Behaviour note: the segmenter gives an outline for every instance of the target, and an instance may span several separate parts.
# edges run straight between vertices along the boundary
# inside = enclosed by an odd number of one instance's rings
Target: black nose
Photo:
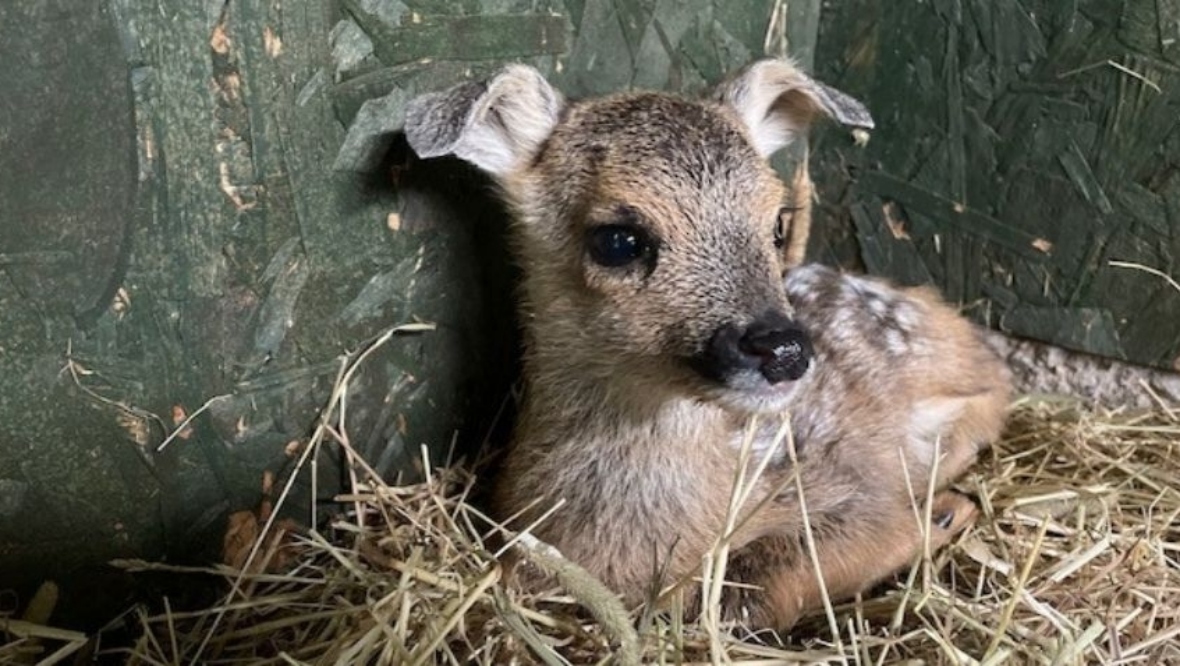
[[[715,380],[722,381],[736,372],[743,370],[756,370],[771,384],[800,379],[807,371],[812,353],[810,341],[806,333],[781,312],[769,311],[744,328],[731,324],[724,325],[714,333],[698,367],[707,376]]]
[[[811,355],[810,342],[805,333],[784,316],[774,312],[750,323],[738,344],[741,353],[747,356],[758,360],[758,369],[768,382],[774,384],[789,380],[793,381],[801,378],[808,368]]]

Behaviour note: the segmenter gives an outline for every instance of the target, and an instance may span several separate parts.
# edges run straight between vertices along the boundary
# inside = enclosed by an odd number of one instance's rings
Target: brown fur
[[[810,176],[806,158],[795,172],[788,203],[781,214],[787,231],[787,239],[783,251],[783,264],[786,269],[794,268],[803,264],[810,235],[814,189]]]
[[[868,122],[853,101],[805,77],[789,63],[764,60],[721,87],[712,101],[695,101],[661,93],[629,93],[567,104],[531,69],[514,66],[486,85],[471,84],[418,99],[407,113],[407,135],[423,157],[454,152],[495,175],[516,213],[515,246],[523,271],[521,306],[526,338],[525,393],[516,433],[494,493],[499,516],[519,515],[514,526],[527,526],[560,500],[564,506],[534,532],[633,602],[641,601],[658,571],[671,583],[693,574],[723,528],[745,423],[756,413],[762,422],[754,448],[763,457],[782,419],[789,418],[799,460],[777,451],[744,511],[768,498],[763,509],[747,517],[732,543],[731,575],[758,588],[727,595],[728,613],[761,626],[788,627],[820,601],[820,589],[802,541],[804,517],[790,476],[798,468],[826,587],[835,598],[851,595],[895,572],[921,552],[926,535],[936,548],[969,523],[975,507],[946,488],[1000,431],[1008,393],[1007,371],[970,326],[928,289],[905,289],[800,263],[810,217],[810,182],[804,172],[794,189],[795,219],[785,249],[774,246],[774,227],[788,194],[764,158],[805,130],[817,110],[854,124]],[[726,322],[748,323],[769,309],[790,313],[810,337],[815,353],[809,370],[795,382],[751,388],[705,380],[688,362]],[[610,269],[587,259],[588,230],[621,218],[635,220],[658,240],[657,263]],[[930,525],[921,524],[914,513],[932,483],[938,489]]]

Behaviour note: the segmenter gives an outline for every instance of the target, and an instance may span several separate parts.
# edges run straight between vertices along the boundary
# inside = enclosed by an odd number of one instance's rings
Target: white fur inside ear
[[[532,157],[556,126],[562,105],[562,98],[536,70],[522,65],[512,65],[490,82],[487,91],[476,104],[467,119],[466,126],[453,150],[455,155],[472,163],[495,176],[503,176],[517,169],[522,162]]]
[[[752,140],[755,148],[763,157],[768,157],[784,147],[792,143],[803,133],[802,129],[773,116],[767,116],[759,123],[748,125],[751,130]]]
[[[748,129],[752,144],[760,154],[767,157],[794,141],[800,135],[805,133],[816,115],[825,114],[846,125],[872,129],[874,121],[861,103],[849,96],[814,80],[805,74],[791,61],[779,59],[757,61],[718,89],[719,98],[737,112]]]
[[[806,127],[788,113],[776,112],[775,108],[782,96],[805,85],[808,79],[792,62],[784,60],[764,60],[753,64],[738,76],[723,87],[722,96],[739,115],[749,132],[750,138],[756,150],[762,155],[767,157],[794,140]]]

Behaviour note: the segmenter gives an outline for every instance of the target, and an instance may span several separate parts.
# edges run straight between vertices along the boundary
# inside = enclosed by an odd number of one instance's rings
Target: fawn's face
[[[576,343],[594,347],[596,356],[617,362],[619,371],[679,385],[701,395],[743,408],[775,407],[807,368],[809,354],[805,335],[793,324],[781,277],[784,189],[780,180],[746,138],[737,116],[720,105],[642,92],[573,104],[518,182],[517,202],[522,211],[525,265],[530,278],[560,292],[583,334]],[[535,303],[538,316],[546,304]]]
[[[786,63],[768,60],[720,89],[717,101],[699,102],[657,93],[633,93],[567,104],[532,70],[514,66],[486,85],[470,84],[419,99],[411,106],[406,127],[411,144],[423,156],[453,152],[496,176],[518,210],[517,241],[534,332],[560,330],[569,340],[548,340],[577,350],[569,370],[673,386],[732,408],[757,411],[782,409],[810,362],[810,341],[793,322],[783,285],[784,189],[765,157],[791,140],[816,110],[857,111],[846,97],[812,82]]]

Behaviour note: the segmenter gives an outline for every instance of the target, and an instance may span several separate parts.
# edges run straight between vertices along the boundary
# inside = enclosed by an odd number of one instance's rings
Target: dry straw
[[[1008,431],[959,484],[960,489],[978,497],[982,511],[978,522],[950,547],[915,561],[914,568],[857,601],[834,604],[783,637],[725,624],[707,602],[700,621],[679,618],[682,598],[665,593],[662,608],[626,609],[593,578],[527,533],[516,535],[500,528],[470,501],[474,478],[460,466],[429,468],[424,482],[400,488],[382,484],[352,452],[332,408],[325,411],[326,435],[354,462],[355,489],[338,499],[345,509],[328,534],[310,533],[282,547],[297,550],[294,567],[282,574],[210,570],[236,589],[219,608],[142,618],[143,635],[130,657],[137,664],[344,663],[377,664],[608,663],[1099,664],[1180,663],[1180,411],[1165,407],[1136,414],[1083,409],[1074,401],[1026,397],[1014,405]],[[512,585],[497,554],[509,543],[528,568],[549,574],[552,584],[525,592]],[[720,537],[700,582],[705,600],[718,598],[726,541]],[[735,479],[734,514],[760,470],[754,467]],[[343,385],[356,367],[348,364],[340,374]]]
[[[225,581],[227,593],[221,605],[204,610],[141,616],[142,636],[124,656],[131,664],[484,664],[721,663],[754,665],[809,663],[890,664],[1180,664],[1180,411],[1162,405],[1148,414],[1088,410],[1071,401],[1028,397],[1015,403],[1007,432],[958,485],[979,498],[979,521],[951,546],[917,560],[911,570],[857,600],[835,604],[801,623],[788,637],[725,623],[707,601],[700,620],[681,619],[682,596],[665,590],[659,608],[628,609],[588,574],[530,535],[504,531],[472,503],[474,477],[458,465],[426,469],[425,481],[400,488],[383,483],[351,449],[340,418],[348,383],[359,364],[390,337],[343,362],[334,396],[295,473],[324,446],[341,446],[352,465],[353,490],[338,498],[342,511],[326,533],[310,532],[287,540],[261,539],[244,570],[214,567],[204,571]],[[79,636],[0,620],[0,655],[47,656],[78,645]],[[699,582],[704,600],[716,599],[724,574],[725,537],[721,535]],[[512,584],[498,551],[512,553],[551,584],[524,591]],[[755,466],[735,479],[734,514],[759,470]],[[284,558],[291,564],[276,574],[267,564]],[[127,569],[168,567],[123,561]]]

